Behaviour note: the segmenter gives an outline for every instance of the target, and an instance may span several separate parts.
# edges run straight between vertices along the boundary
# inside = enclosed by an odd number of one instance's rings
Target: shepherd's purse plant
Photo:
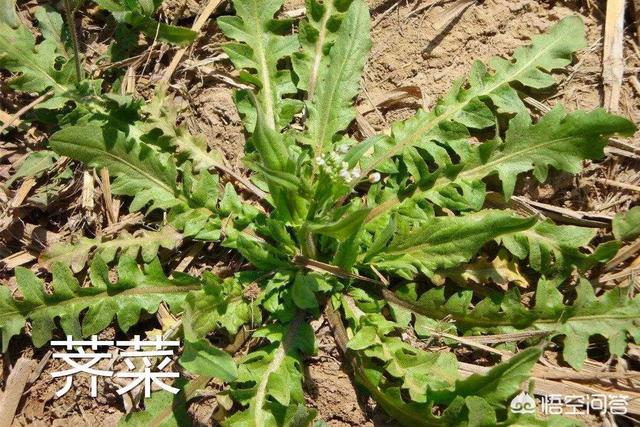
[[[509,401],[527,386],[534,365],[545,348],[560,347],[562,363],[578,370],[584,365],[591,337],[605,337],[610,355],[623,356],[630,338],[638,343],[640,300],[622,287],[603,291],[588,280],[600,264],[614,257],[621,243],[614,240],[592,245],[597,230],[553,222],[518,209],[512,201],[518,178],[529,173],[544,182],[551,170],[577,175],[586,160],[600,159],[611,135],[631,135],[637,128],[626,119],[603,111],[569,111],[560,104],[538,117],[522,102],[526,94],[552,89],[558,79],[552,74],[568,67],[586,43],[581,19],[566,17],[509,57],[474,63],[467,77],[456,80],[445,96],[387,131],[362,140],[355,126],[355,102],[371,45],[369,12],[365,0],[307,0],[306,18],[299,22],[276,18],[282,0],[233,0],[236,16],[223,16],[216,23],[229,40],[223,50],[238,71],[240,87],[233,95],[247,131],[245,162],[251,178],[229,170],[204,140],[176,125],[177,111],[170,96],[161,91],[149,102],[103,90],[99,79],[74,80],[74,57],[66,52],[60,16],[43,8],[38,16],[44,38],[39,44],[26,27],[0,21],[0,67],[17,74],[10,84],[16,91],[52,93],[39,109],[57,118],[48,143],[55,156],[68,156],[90,168],[107,169],[112,179],[111,192],[128,200],[128,211],[143,211],[159,228],[139,235],[121,234],[112,239],[84,239],[50,248],[39,261],[53,272],[50,293],[32,271],[20,267],[15,272],[22,299],[0,286],[0,325],[4,350],[29,320],[35,346],[49,342],[57,322],[68,335],[85,336],[99,332],[115,319],[124,332],[138,322],[141,311],[154,313],[163,301],[181,318],[185,346],[181,362],[200,385],[212,376],[223,384],[218,399],[228,426],[300,426],[312,423],[316,412],[304,404],[304,359],[318,351],[310,320],[325,316],[347,368],[362,392],[369,395],[399,424],[415,426],[572,425],[573,421],[511,412]],[[163,270],[157,258],[159,249],[174,250],[181,240],[214,242],[241,255],[248,264],[233,276],[221,278],[207,272],[201,278]],[[460,373],[456,351],[467,345],[495,364],[488,372],[465,377]],[[215,335],[217,343],[245,342],[251,336],[249,354],[237,358],[209,339]],[[477,337],[502,334],[506,339],[499,345],[483,344]],[[73,276],[88,267],[85,287]],[[153,398],[146,403],[147,412],[163,408]],[[117,282],[108,275],[116,262]]]

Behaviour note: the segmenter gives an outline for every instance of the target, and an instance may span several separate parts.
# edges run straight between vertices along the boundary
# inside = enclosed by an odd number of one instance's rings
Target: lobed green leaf
[[[118,280],[113,284],[109,277],[109,269],[101,258],[95,258],[90,269],[91,287],[81,287],[69,268],[59,263],[52,266],[53,277],[51,294],[44,288],[44,283],[29,270],[21,267],[16,268],[16,279],[23,299],[14,298],[8,288],[0,286],[0,328],[2,332],[3,353],[7,349],[11,338],[20,332],[27,320],[31,321],[32,339],[35,346],[39,348],[51,339],[56,319],[60,319],[60,324],[64,332],[75,337],[83,337],[98,333],[109,325],[115,316],[120,327],[125,332],[138,322],[142,310],[148,313],[156,313],[160,302],[166,302],[175,310],[181,306],[188,292],[200,288],[199,282],[193,278],[180,280],[168,279],[164,274],[158,260],[148,265],[141,271],[133,259],[122,256],[117,268]],[[86,310],[81,324],[79,316]]]
[[[67,243],[57,243],[46,249],[39,258],[38,263],[48,269],[54,264],[59,262],[70,267],[76,273],[82,270],[91,258],[98,256],[108,263],[114,260],[118,252],[122,255],[135,259],[140,252],[145,263],[150,263],[155,259],[160,248],[173,249],[180,245],[183,236],[170,226],[166,226],[161,230],[156,232],[150,231],[144,231],[135,235],[124,232],[109,241],[103,238],[92,238],[80,237],[77,242]]]

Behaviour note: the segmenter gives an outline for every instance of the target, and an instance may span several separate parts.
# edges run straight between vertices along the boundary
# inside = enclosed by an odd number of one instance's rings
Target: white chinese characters
[[[85,373],[90,375],[92,397],[97,397],[97,377],[118,377],[131,379],[130,383],[116,390],[119,395],[126,393],[141,385],[144,387],[145,397],[149,397],[153,383],[162,389],[174,394],[180,390],[167,384],[162,381],[179,377],[179,372],[164,372],[174,356],[174,349],[180,346],[179,341],[166,341],[159,336],[150,341],[142,341],[137,334],[132,341],[98,340],[94,334],[89,341],[83,340],[74,340],[70,335],[63,341],[52,341],[51,346],[56,347],[65,347],[68,352],[58,352],[51,355],[55,359],[62,359],[70,368],[52,373],[53,378],[66,377],[65,385],[56,393],[56,397],[60,397],[67,393],[73,385],[73,379],[76,374]],[[116,358],[113,353],[105,351],[108,347],[113,345],[130,347],[134,351],[124,351],[119,354],[128,370],[127,372],[116,372],[112,370],[98,369],[96,365],[105,358],[115,362]],[[133,360],[141,360],[141,366],[136,366]],[[84,351],[90,346],[91,352]],[[159,359],[159,363],[153,363]]]
[[[51,346],[65,346],[69,351],[78,346],[77,353],[55,353],[51,356],[55,359],[62,359],[72,368],[65,370],[52,373],[52,378],[66,377],[66,381],[65,386],[56,393],[56,397],[60,397],[67,393],[72,387],[74,375],[83,372],[91,375],[91,397],[97,397],[97,380],[98,376],[112,377],[113,372],[91,368],[103,359],[111,359],[111,353],[86,353],[82,347],[90,345],[92,350],[96,351],[100,347],[106,347],[114,345],[114,341],[98,341],[95,335],[89,341],[73,341],[71,336],[67,336],[67,341],[52,341]],[[83,359],[88,360],[83,363]]]
[[[543,414],[550,415],[581,415],[593,413],[600,413],[604,414],[609,413],[613,415],[623,415],[627,413],[627,409],[629,397],[625,395],[603,394],[579,395],[566,395],[550,394],[541,398],[541,410]]]
[[[581,415],[595,413],[618,415],[623,415],[627,413],[629,397],[625,395],[602,394],[580,395],[569,395],[549,394],[540,398],[540,412],[545,415]],[[510,407],[513,413],[532,414],[536,413],[537,402],[532,396],[525,392],[521,392],[511,400]]]
[[[173,350],[162,350],[163,347],[179,347],[179,341],[162,341],[160,336],[153,342],[155,346],[155,351],[140,351],[144,342],[140,341],[139,335],[135,335],[134,341],[119,341],[117,345],[133,346],[135,351],[121,353],[125,363],[131,372],[120,372],[116,373],[116,377],[124,377],[134,379],[128,385],[117,390],[117,394],[121,395],[131,390],[144,382],[145,397],[150,397],[151,381],[161,388],[174,394],[180,390],[162,382],[159,378],[176,378],[180,375],[176,372],[161,372],[171,361],[169,356],[173,356]],[[131,359],[138,357],[142,358],[144,368],[143,372],[135,371],[135,366]],[[151,357],[164,357],[157,367],[159,371],[151,371],[152,365],[149,359]]]

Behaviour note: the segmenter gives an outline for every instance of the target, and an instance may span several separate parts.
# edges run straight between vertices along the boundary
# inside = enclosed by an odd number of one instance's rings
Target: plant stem
[[[72,0],[64,0],[64,6],[66,14],[67,19],[67,23],[70,31],[74,53],[75,61],[76,79],[78,84],[82,79],[82,70],[80,64],[80,55],[77,30],[75,23],[75,13],[76,9],[71,4]]]
[[[302,253],[304,257],[311,259],[315,259],[317,256],[317,251],[313,237],[313,235],[309,229],[308,224],[305,222],[301,227],[299,234],[299,240]]]

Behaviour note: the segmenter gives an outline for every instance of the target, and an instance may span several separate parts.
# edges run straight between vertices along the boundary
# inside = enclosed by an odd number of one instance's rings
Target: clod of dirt
[[[193,120],[188,120],[189,130],[195,134],[199,133],[205,135],[207,141],[216,146],[211,148],[220,149],[232,167],[237,169],[241,165],[241,161],[244,151],[245,139],[243,126],[235,105],[231,96],[231,91],[227,88],[213,86],[194,91],[192,106],[194,113]]]

